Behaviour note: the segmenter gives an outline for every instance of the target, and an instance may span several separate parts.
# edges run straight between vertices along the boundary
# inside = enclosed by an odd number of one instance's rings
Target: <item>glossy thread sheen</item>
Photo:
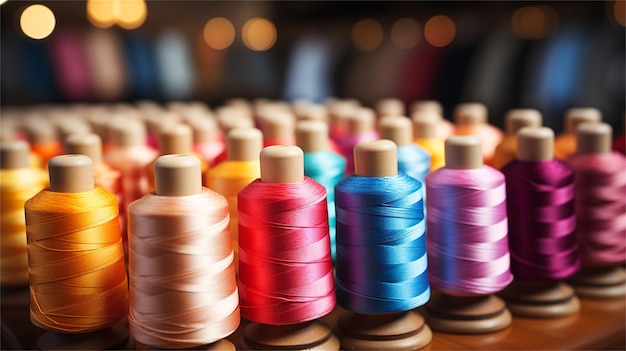
[[[127,280],[122,242],[118,220],[118,206],[115,196],[98,186],[92,191],[77,193],[51,192],[46,188],[25,203],[25,210],[30,276],[30,292],[31,296],[30,311],[31,321],[37,326],[47,330],[64,333],[83,333],[103,329],[114,324],[128,314],[128,295]]]
[[[359,313],[381,313],[407,311],[422,305],[430,298],[430,292],[427,276],[427,258],[426,253],[423,202],[423,192],[421,183],[401,172],[398,176],[377,178],[371,177],[350,176],[338,184],[335,189],[337,216],[337,247],[336,278],[338,303],[348,310]]]
[[[240,192],[238,200],[239,216],[239,284],[241,313],[243,317],[254,322],[275,325],[295,324],[319,318],[331,312],[336,302],[330,246],[326,197],[325,188],[306,176],[304,181],[296,183],[266,183],[256,180]]]
[[[597,265],[614,265],[623,264],[626,260],[626,174],[626,160],[624,155],[614,152],[603,154],[597,154],[575,155],[567,159],[567,164],[574,170],[575,189],[576,231],[583,263]]]
[[[487,165],[477,169],[456,169],[442,168],[426,176],[427,211],[427,247],[429,259],[429,277],[432,288],[451,295],[466,295],[470,294],[485,295],[497,292],[506,287],[513,279],[510,269],[510,258],[507,234],[508,233],[505,182],[503,174]]]
[[[34,168],[23,168],[19,169],[0,169],[0,176],[0,285],[5,286],[28,286],[29,282],[28,261],[28,253],[24,212],[24,205],[26,201],[47,186],[48,176],[42,169]]]
[[[164,349],[176,349],[189,348],[212,343],[233,333],[239,325],[240,320],[233,254],[229,230],[229,219],[227,203],[224,197],[204,187],[202,193],[188,196],[160,196],[149,194],[131,204],[129,208],[129,256],[130,304],[129,323],[131,336],[141,343]]]
[[[346,165],[346,161],[344,157],[334,152],[326,150],[316,152],[304,153],[304,174],[314,180],[326,188],[327,197],[331,251],[334,261],[336,258],[336,222],[334,189],[336,184],[344,178]]]
[[[507,190],[507,207],[509,214],[509,242],[512,260],[511,265],[512,271],[516,278],[523,280],[563,279],[571,276],[581,267],[577,241],[575,235],[576,220],[574,208],[574,178],[571,169],[558,159],[544,161],[513,161],[504,167],[502,171],[506,178]]]

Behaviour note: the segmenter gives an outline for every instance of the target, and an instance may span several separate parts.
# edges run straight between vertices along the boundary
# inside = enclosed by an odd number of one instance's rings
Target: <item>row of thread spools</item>
[[[612,132],[595,109],[572,109],[566,117],[568,151],[554,143],[553,132],[541,126],[541,114],[531,110],[510,111],[505,138],[486,122],[486,109],[480,104],[460,105],[455,112],[458,127],[445,123],[431,101],[417,104],[411,119],[403,117],[402,105],[393,100],[379,104],[378,113],[353,101],[332,101],[326,106],[233,100],[213,113],[202,104],[170,104],[167,111],[151,103],[107,108],[79,106],[48,111],[45,119],[37,118],[38,109],[3,116],[3,133],[10,120],[27,132],[33,156],[23,142],[2,143],[2,286],[31,285],[31,320],[38,326],[69,338],[99,332],[94,338],[117,344],[126,341],[104,332],[127,314],[126,273],[122,251],[126,251],[130,292],[130,332],[136,342],[162,348],[184,348],[210,344],[231,334],[239,325],[239,307],[245,320],[256,322],[245,330],[241,348],[277,348],[289,344],[326,349],[340,346],[328,327],[311,321],[329,314],[336,302],[353,313],[341,317],[336,329],[344,348],[423,347],[432,337],[420,314],[409,311],[426,304],[423,314],[433,329],[462,333],[483,333],[505,328],[511,319],[508,309],[519,315],[549,317],[577,313],[577,296],[564,279],[571,279],[579,294],[608,297],[624,295],[624,221],[624,156],[610,151]],[[33,165],[63,152],[88,154],[92,164],[79,157],[57,157],[49,165],[50,188],[37,194],[49,178]],[[49,134],[54,120],[64,137],[64,145],[36,139]],[[567,164],[551,157],[556,149],[566,153]],[[161,157],[157,154],[194,154],[198,157]],[[294,122],[303,119],[324,119],[330,114],[330,122]],[[32,197],[26,208],[26,236],[23,221],[23,203]],[[59,340],[42,337],[43,349]],[[502,174],[482,162],[505,167]],[[19,138],[19,133],[3,134],[3,139]],[[298,148],[262,146],[298,144]],[[456,136],[450,134],[476,134],[480,138]],[[199,181],[223,196],[201,188]],[[218,124],[227,137],[219,139]],[[387,329],[391,319],[399,328]],[[576,152],[576,124],[580,124]],[[427,198],[424,212],[423,182]],[[494,293],[506,298],[507,306]]]

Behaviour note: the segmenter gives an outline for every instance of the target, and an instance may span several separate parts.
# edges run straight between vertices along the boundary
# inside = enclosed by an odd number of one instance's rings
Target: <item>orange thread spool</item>
[[[542,123],[542,116],[539,111],[532,109],[513,109],[508,112],[505,118],[506,124],[506,133],[501,143],[496,147],[493,158],[491,161],[491,165],[495,168],[500,170],[507,164],[517,158],[517,147],[518,143],[517,132],[524,127],[540,127]]]
[[[560,134],[555,138],[554,145],[554,157],[564,160],[575,154],[577,149],[576,138],[576,131],[579,124],[586,123],[598,123],[602,121],[602,114],[597,108],[589,108],[577,107],[568,109],[565,114],[565,125],[564,132]]]
[[[62,155],[52,159],[49,164],[50,188],[43,190],[25,203],[25,213],[29,261],[31,298],[30,311],[32,324],[50,331],[73,334],[91,332],[109,327],[128,314],[128,292],[123,249],[118,220],[118,206],[115,196],[100,187],[94,187],[92,161],[85,155]]]
[[[47,185],[47,177],[44,171],[29,165],[29,145],[24,141],[17,141],[0,142],[0,232],[1,236],[0,247],[0,285],[5,286],[28,286],[29,281],[28,268],[28,252],[26,238],[26,231],[24,215],[24,205],[27,200],[35,195]]]

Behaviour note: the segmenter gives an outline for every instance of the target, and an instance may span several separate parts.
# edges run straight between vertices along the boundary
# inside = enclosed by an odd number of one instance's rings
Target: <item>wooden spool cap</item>
[[[537,110],[533,109],[514,109],[507,112],[507,114],[505,118],[506,122],[506,133],[509,135],[516,135],[519,130],[524,127],[541,127],[542,123],[542,117],[541,113]]]
[[[250,111],[242,107],[236,106],[225,106],[217,110],[218,122],[221,129],[226,133],[233,129],[238,128],[254,128],[254,122]]]
[[[146,128],[144,123],[138,120],[126,120],[116,119],[111,126],[111,133],[113,141],[117,146],[126,147],[144,145],[146,140]]]
[[[375,113],[372,109],[368,108],[358,108],[353,115],[347,118],[347,131],[349,135],[358,135],[370,132],[375,130],[376,122],[376,117]]]
[[[268,183],[297,183],[304,180],[304,169],[303,150],[296,146],[286,145],[278,145],[266,147],[260,152],[260,161],[261,181]]]
[[[459,105],[455,108],[454,115],[454,119],[456,124],[460,126],[473,126],[481,124],[487,123],[488,119],[488,112],[487,108],[484,104],[480,103],[464,103]]]
[[[159,196],[186,196],[202,193],[202,184],[201,165],[199,160],[196,156],[190,155],[171,154],[161,156],[157,158],[154,164],[155,184],[155,194]]]
[[[380,124],[380,139],[387,139],[393,141],[398,147],[411,144],[413,141],[412,121],[406,117],[400,115],[398,116],[387,116],[382,118]]]
[[[354,149],[355,169],[355,175],[366,177],[382,177],[395,176],[398,174],[397,151],[397,147],[395,143],[390,140],[382,139],[371,141],[364,141],[357,144]]]
[[[231,161],[254,161],[259,160],[259,155],[263,147],[263,137],[261,131],[255,128],[235,128],[230,131],[227,136],[227,145],[228,159]]]
[[[611,152],[612,144],[612,127],[606,123],[583,123],[578,125],[576,130],[577,150],[577,154],[602,154]]]
[[[411,118],[413,122],[413,133],[415,138],[424,139],[431,139],[437,137],[437,126],[442,119],[440,115],[434,112],[430,111],[417,111],[413,113]]]
[[[435,113],[440,116],[442,116],[444,111],[443,107],[439,101],[433,100],[419,100],[421,101],[416,101],[411,104],[410,112],[412,114],[418,111],[430,111]]]
[[[452,169],[477,169],[483,167],[483,161],[481,141],[478,137],[472,136],[451,136],[445,140],[445,167]]]
[[[401,116],[405,115],[405,106],[403,101],[399,99],[395,98],[385,98],[377,101],[376,106],[376,111],[379,116],[388,116],[390,115]]]
[[[201,119],[194,119],[188,122],[193,131],[193,141],[196,143],[205,143],[215,141],[217,137],[218,131],[218,127],[217,123],[214,119],[210,118],[205,118]]]
[[[302,107],[296,112],[296,118],[299,120],[317,120],[327,122],[329,117],[328,109],[325,106],[317,104],[309,104]]]
[[[29,162],[30,152],[29,144],[25,141],[19,140],[14,140],[10,141],[4,141],[0,142],[0,169],[16,169],[29,168],[30,166]]]
[[[289,141],[294,139],[295,121],[295,117],[289,112],[277,110],[262,118],[261,123],[263,137],[267,140]]]
[[[94,164],[98,164],[102,162],[102,143],[101,139],[97,134],[91,133],[85,134],[72,134],[65,139],[65,151],[70,154],[82,154],[88,156]]]
[[[328,127],[326,123],[318,120],[303,120],[298,122],[296,128],[296,144],[306,153],[322,151],[327,149],[328,139]]]
[[[565,114],[565,129],[566,133],[575,133],[577,129],[578,124],[585,123],[596,123],[601,122],[602,118],[602,114],[598,109],[594,108],[588,108],[578,107],[576,108],[572,108],[567,110]]]
[[[544,127],[540,127],[536,128],[532,127],[523,127],[518,133],[518,143],[517,158],[522,161],[544,161],[553,159],[554,155],[554,133],[550,128]]]
[[[168,126],[160,131],[159,144],[159,148],[162,155],[171,154],[187,154],[193,152],[193,133],[191,127],[188,125],[178,123]]]
[[[56,142],[58,141],[58,135],[56,130],[53,125],[49,122],[44,120],[39,120],[37,121],[30,121],[26,127],[26,132],[28,136],[29,141],[33,144],[44,144]]]
[[[57,124],[62,138],[64,139],[73,134],[84,134],[91,133],[92,129],[88,122],[78,118],[72,118],[65,120],[59,121]]]
[[[48,166],[50,185],[51,192],[72,193],[78,193],[92,191],[94,188],[94,181],[93,162],[87,155],[69,154],[54,157],[49,161]]]

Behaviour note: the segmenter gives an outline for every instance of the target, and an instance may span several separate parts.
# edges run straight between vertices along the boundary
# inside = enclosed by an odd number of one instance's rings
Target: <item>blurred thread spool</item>
[[[540,127],[542,124],[542,117],[539,111],[532,109],[514,109],[507,112],[505,119],[506,127],[506,133],[501,143],[496,147],[494,156],[491,162],[493,167],[500,170],[511,161],[517,158],[517,132],[524,127]]]
[[[134,349],[134,343],[128,337],[126,326],[128,295],[122,240],[119,230],[117,203],[114,196],[100,187],[94,187],[92,159],[84,155],[61,155],[53,158],[49,164],[50,188],[43,190],[25,203],[25,213],[28,243],[31,298],[31,320],[36,326],[51,331],[40,338],[37,343],[40,350]]]
[[[405,106],[403,101],[397,98],[383,98],[376,101],[375,106],[375,110],[379,118],[386,116],[405,116],[406,112]]]
[[[412,266],[418,272],[411,272],[412,276],[420,272],[416,279],[406,280],[407,276],[394,271],[386,261],[383,251],[391,255],[390,247],[395,246],[394,254],[400,254],[402,244],[411,246],[411,251],[420,251],[420,238],[413,235],[408,238],[404,237],[406,230],[391,237],[385,234],[384,245],[378,243],[367,249],[368,244],[347,249],[350,233],[338,231],[344,250],[338,252],[337,270],[338,284],[348,284],[338,290],[338,298],[342,299],[345,308],[355,311],[342,314],[338,319],[336,330],[340,338],[342,349],[375,350],[418,350],[429,344],[432,339],[432,333],[421,315],[414,311],[407,311],[426,302],[430,293],[426,279],[426,266],[419,264],[422,259],[415,257],[397,258]],[[346,202],[337,199],[337,209],[346,212],[350,210],[347,197],[363,192],[375,199],[392,194],[406,199],[408,191],[413,191],[416,185],[420,193],[417,197],[421,200],[421,188],[418,182],[404,175],[398,175],[397,149],[394,143],[388,140],[360,142],[354,150],[356,162],[355,174],[343,181],[337,186],[337,190]],[[349,282],[356,276],[345,276],[351,269],[350,265],[362,265],[358,260],[361,255],[375,260],[377,267],[386,267],[388,275],[393,275],[395,290],[381,288],[387,281],[367,281],[366,277],[360,275],[361,282]],[[393,210],[405,209],[405,213],[401,215],[395,214],[389,217],[413,222],[411,226],[413,234],[420,235],[419,226],[415,226],[415,220],[419,220],[420,213],[413,213],[415,205],[410,199],[411,205],[404,204]],[[391,186],[359,189],[353,184],[351,189],[350,182],[362,180],[373,184],[389,181]],[[383,232],[369,224],[371,234],[379,234]],[[352,215],[346,213],[343,219],[337,221],[349,221]],[[379,217],[380,224],[392,225]],[[376,209],[378,213],[384,209],[379,204]],[[365,243],[375,235],[366,235]],[[402,187],[394,193],[393,185]],[[396,285],[400,282],[405,285],[401,288]],[[353,294],[352,290],[363,290],[358,293]],[[422,227],[421,241],[425,234]],[[349,230],[348,226],[344,223],[344,229]],[[425,259],[425,245],[422,249]],[[356,289],[356,283],[363,284]],[[412,292],[406,295],[404,289]],[[355,192],[349,196],[348,190]],[[405,243],[394,244],[399,240]],[[378,251],[379,257],[375,253],[372,249]],[[390,232],[397,228],[388,228]],[[389,202],[396,203],[397,199]],[[363,211],[363,207],[357,209]]]
[[[319,201],[309,205],[305,202],[317,199],[306,199],[306,192],[326,194],[322,187],[304,175],[302,150],[295,146],[271,146],[263,149],[260,156],[262,177],[239,192],[240,233],[241,242],[239,282],[242,316],[254,322],[246,327],[239,345],[241,349],[339,350],[339,341],[326,325],[315,320],[331,312],[335,305],[335,300],[326,210],[326,202],[322,203],[326,223],[312,223],[319,214]],[[275,242],[276,246],[265,247],[263,238],[282,236],[284,232],[289,232],[289,240]],[[274,205],[260,210],[270,217],[248,211],[253,207],[268,201]],[[285,206],[287,211],[307,211],[309,216],[292,217],[279,210]],[[249,226],[256,216],[261,216],[265,223],[255,228]],[[266,282],[275,278],[257,272],[268,272],[281,277],[280,281]],[[298,242],[297,247],[290,247],[291,239]],[[292,201],[298,202],[297,209],[293,207]],[[273,188],[281,191],[270,193]],[[268,233],[270,227],[274,229]]]
[[[504,302],[493,294],[501,290],[510,283],[513,278],[509,270],[509,256],[507,238],[504,178],[500,172],[483,165],[480,139],[473,136],[452,136],[445,141],[446,166],[429,174],[426,179],[427,205],[427,242],[429,253],[429,279],[434,292],[423,313],[431,329],[447,333],[474,334],[488,333],[504,329],[512,323],[512,317]],[[467,226],[474,228],[469,233],[459,229]],[[488,222],[478,218],[489,218]]]
[[[346,175],[353,174],[354,172],[354,148],[359,142],[364,141],[374,140],[378,139],[378,133],[376,130],[376,116],[374,111],[369,108],[360,107],[353,110],[353,115],[351,115],[345,119],[345,125],[346,129],[344,134],[340,139],[336,139],[336,142],[340,149],[342,154],[346,160]]]
[[[358,102],[350,100],[328,100],[326,104],[329,114],[329,135],[337,144],[344,137],[345,137],[348,132],[347,120],[356,113],[354,112],[361,106]]]
[[[626,272],[623,265],[626,258],[624,238],[626,234],[626,199],[624,195],[626,180],[623,173],[626,163],[624,155],[611,150],[612,127],[605,123],[581,123],[577,129],[577,153],[565,161],[574,170],[577,226],[577,236],[580,244],[583,266],[580,272],[569,280],[578,295],[591,298],[616,298],[626,296]]]
[[[501,142],[503,138],[503,132],[499,129],[489,124],[487,107],[481,103],[464,103],[457,105],[454,111],[454,116],[455,126],[454,135],[475,135],[481,139],[483,160],[487,165],[491,164],[495,149]]]
[[[345,173],[346,161],[344,157],[337,153],[329,149],[328,144],[329,139],[328,134],[328,128],[327,124],[321,121],[311,120],[299,121],[296,128],[296,143],[303,150],[304,164],[304,174],[313,179],[326,188],[328,209],[329,225],[331,248],[331,254],[334,261],[336,257],[336,224],[335,201],[334,190],[336,184],[344,178]]]
[[[193,128],[193,150],[201,155],[209,166],[214,165],[217,157],[226,150],[224,140],[218,127],[216,120],[212,118],[208,118],[204,119],[193,119],[186,122]]]
[[[204,350],[235,349],[231,342],[222,339],[235,331],[240,321],[237,290],[232,248],[229,232],[227,203],[223,196],[203,187],[200,162],[195,156],[171,154],[158,157],[155,163],[156,190],[129,205],[130,259],[130,332],[134,339],[149,346],[147,350],[191,348]],[[176,268],[169,270],[165,266]],[[214,284],[205,284],[211,280]]]
[[[429,113],[436,115],[439,121],[436,126],[436,130],[435,134],[437,137],[445,139],[454,133],[454,124],[448,120],[444,118],[444,111],[443,107],[439,101],[433,100],[420,100],[412,102],[410,110],[410,116],[413,117],[420,114],[420,112],[424,112]]]
[[[590,107],[576,107],[566,110],[564,117],[564,131],[555,138],[554,145],[554,156],[559,159],[563,160],[576,153],[576,131],[579,124],[584,123],[598,123],[602,121],[602,113],[598,109]]]
[[[42,165],[46,168],[49,161],[52,158],[63,153],[62,145],[59,141],[56,129],[50,122],[40,119],[32,120],[32,119],[26,122],[25,128],[30,146],[31,150],[40,157]]]
[[[29,147],[27,142],[18,140],[0,142],[0,232],[1,236],[0,247],[0,281],[2,288],[2,306],[28,306],[29,297],[27,288],[29,284],[28,259],[28,252],[24,211],[25,202],[47,186],[48,181],[46,173],[42,169],[29,166]]]
[[[554,134],[551,129],[544,127],[524,127],[518,133],[518,150],[516,160],[508,164],[503,170],[507,180],[507,198],[510,230],[509,237],[512,255],[512,271],[516,275],[514,282],[501,293],[512,313],[517,316],[540,318],[561,317],[577,313],[580,308],[580,303],[572,287],[561,281],[577,272],[580,267],[580,261],[577,250],[578,245],[573,239],[575,222],[573,204],[573,176],[571,170],[554,157]],[[518,176],[523,180],[519,183],[515,181]],[[558,216],[549,211],[557,211]]]
[[[227,140],[228,160],[222,162],[207,171],[205,178],[207,187],[224,196],[228,202],[230,217],[230,229],[235,259],[236,270],[238,271],[239,257],[238,221],[237,194],[246,186],[261,176],[260,171],[259,156],[262,149],[262,135],[261,131],[255,128],[237,128],[232,130],[228,133]]]
[[[417,112],[412,115],[413,127],[414,143],[420,146],[430,153],[431,165],[430,170],[431,172],[445,166],[445,139],[437,136],[436,130],[439,116],[430,112]]]
[[[260,128],[263,134],[263,143],[264,147],[275,145],[295,145],[295,118],[291,112],[280,110],[270,110],[259,116],[259,122]]]

